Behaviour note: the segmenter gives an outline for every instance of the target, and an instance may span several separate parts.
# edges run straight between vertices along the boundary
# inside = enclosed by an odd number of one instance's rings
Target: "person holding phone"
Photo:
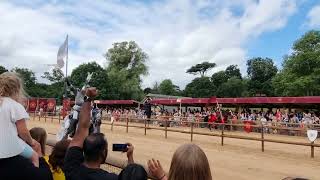
[[[85,179],[98,180],[103,179],[114,180],[118,179],[118,175],[108,172],[100,168],[101,164],[105,162],[108,152],[108,144],[104,134],[100,133],[93,133],[89,135],[90,120],[91,104],[92,100],[97,94],[97,90],[94,88],[89,88],[86,90],[86,94],[88,97],[83,104],[80,111],[78,127],[74,136],[70,143],[67,153],[65,157],[64,166],[64,171],[66,179],[71,180],[80,180]],[[133,163],[133,151],[134,147],[129,142],[127,145],[127,150],[128,164]]]

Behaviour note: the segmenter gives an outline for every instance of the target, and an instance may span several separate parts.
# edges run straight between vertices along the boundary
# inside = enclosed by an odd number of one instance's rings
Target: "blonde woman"
[[[164,171],[159,161],[153,159],[148,161],[148,167],[151,175],[160,180],[212,180],[210,168],[208,160],[205,154],[202,149],[198,146],[194,144],[184,144],[177,149],[174,154],[172,160],[168,176]]]
[[[27,128],[25,120],[29,119],[29,116],[22,104],[25,98],[23,88],[22,81],[17,74],[10,72],[5,72],[0,75],[0,159],[13,157],[19,155],[31,160],[36,167],[40,166],[39,165],[39,159],[38,155],[30,146],[39,148],[40,144],[32,138]]]

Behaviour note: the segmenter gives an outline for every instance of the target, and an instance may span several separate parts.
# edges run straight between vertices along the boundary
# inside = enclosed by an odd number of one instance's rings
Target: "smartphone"
[[[113,144],[112,151],[117,151],[126,152],[127,150],[127,144]]]

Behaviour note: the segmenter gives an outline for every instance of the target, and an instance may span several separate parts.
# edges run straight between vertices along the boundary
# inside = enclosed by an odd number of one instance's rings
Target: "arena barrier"
[[[144,135],[147,135],[147,130],[153,129],[154,130],[159,130],[164,131],[165,138],[169,137],[168,136],[168,132],[176,132],[181,133],[190,134],[190,140],[192,143],[194,135],[200,135],[220,137],[221,139],[221,146],[225,145],[224,144],[224,138],[243,139],[243,140],[260,141],[261,143],[261,151],[264,152],[265,150],[265,142],[284,144],[288,144],[302,146],[306,146],[310,147],[310,157],[314,158],[314,147],[320,147],[320,144],[312,142],[309,143],[305,142],[299,142],[273,139],[269,138],[265,138],[265,133],[264,129],[269,128],[273,130],[277,130],[296,131],[302,134],[306,134],[306,128],[319,128],[320,125],[308,125],[308,127],[300,128],[285,127],[273,126],[266,126],[261,123],[258,125],[251,125],[252,128],[256,128],[261,135],[260,138],[256,137],[251,137],[240,135],[236,135],[226,134],[226,127],[238,127],[243,128],[247,125],[245,124],[221,123],[212,123],[216,126],[219,126],[221,133],[213,132],[194,132],[195,125],[198,126],[202,124],[208,125],[210,123],[206,122],[182,121],[167,120],[165,117],[165,120],[151,119],[141,119],[137,118],[121,117],[119,121],[125,122],[125,124],[121,124],[117,122],[103,122],[101,124],[110,125],[111,131],[113,131],[114,126],[126,127],[126,132],[129,133],[129,127],[144,129]],[[176,122],[188,124],[190,125],[190,131],[181,130],[168,128],[167,125],[172,122]],[[149,122],[160,122],[166,124],[164,127],[151,127]],[[47,120],[46,115],[47,114],[52,123],[54,119],[58,119],[60,124],[62,117],[58,114],[58,118],[54,117],[50,117],[50,112],[49,114],[45,113],[44,117],[45,121]],[[140,122],[144,124],[144,126],[136,125],[128,125],[132,121]],[[33,120],[37,119],[36,116],[37,112],[34,112]],[[295,123],[287,123],[293,125],[298,126],[301,124]],[[108,116],[107,118],[103,118],[103,121],[109,120]],[[41,120],[41,118],[39,115],[38,119]],[[281,125],[282,123],[278,123]]]

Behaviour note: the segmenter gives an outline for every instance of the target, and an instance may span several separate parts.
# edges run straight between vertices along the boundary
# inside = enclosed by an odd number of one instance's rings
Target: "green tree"
[[[221,71],[214,73],[211,78],[211,80],[213,84],[215,87],[219,87],[221,84],[227,82],[228,78],[229,78],[225,71]]]
[[[107,73],[100,65],[95,62],[89,62],[91,63],[86,63],[82,64],[77,67],[72,71],[70,79],[71,79],[71,83],[76,87],[80,88],[84,85],[88,73],[93,73],[90,84],[90,86],[96,87],[99,91],[100,92],[98,97],[96,98],[107,98],[108,96],[108,91],[109,83]]]
[[[151,92],[152,93],[156,94],[160,94],[159,86],[158,82],[155,82],[153,85]]]
[[[107,72],[110,86],[109,97],[107,98],[118,99],[135,99],[139,100],[143,98],[143,92],[141,88],[141,76],[147,75],[148,69],[145,64],[148,59],[147,54],[133,41],[128,42],[114,43],[112,48],[109,49],[105,55],[106,59],[108,63]]]
[[[239,79],[242,79],[241,75],[240,70],[237,65],[231,65],[227,67],[225,71],[225,73],[228,78],[235,77]]]
[[[149,87],[148,87],[143,90],[143,91],[145,95],[146,95],[152,92],[152,89]]]
[[[0,67],[0,74],[1,74],[8,71],[5,67],[1,66]]]
[[[222,83],[220,87],[217,90],[216,95],[219,97],[239,97],[246,96],[248,95],[247,90],[247,86],[246,81],[245,81],[234,76],[235,77],[231,77],[227,82]]]
[[[248,86],[251,95],[260,94],[264,94],[268,96],[269,96],[273,95],[273,91],[271,83],[272,78],[276,75],[277,71],[278,71],[276,66],[274,64],[272,59],[268,58],[263,58],[259,57],[257,58],[253,58],[248,60],[247,63],[247,71],[249,79]]]
[[[285,57],[283,64],[283,68],[276,76],[273,80],[272,84],[275,90],[275,94],[281,96],[305,96],[320,95],[320,37],[320,31],[316,31],[312,30],[305,34],[293,44],[291,55]]]
[[[215,63],[205,62],[200,63],[202,64],[197,64],[194,66],[193,66],[186,71],[188,73],[196,75],[194,74],[200,74],[202,78],[203,76],[204,78],[205,73],[209,70],[217,66],[216,65]]]
[[[18,73],[22,79],[23,79],[25,88],[27,88],[27,89],[35,85],[36,84],[36,80],[35,73],[33,71],[26,68],[20,68],[16,67],[11,70],[13,72],[14,72]]]
[[[43,76],[40,77],[47,79],[51,82],[54,83],[58,82],[62,82],[64,78],[64,75],[61,69],[57,68],[53,68],[51,73],[49,72],[44,72]]]
[[[159,86],[159,90],[161,94],[170,95],[178,95],[180,90],[178,86],[174,85],[170,79],[166,79],[162,81]]]
[[[128,76],[135,78],[138,78],[140,81],[140,76],[143,75],[147,75],[148,71],[148,69],[146,65],[145,64],[148,59],[148,57],[146,53],[142,51],[142,49],[133,41],[129,41],[131,42],[124,41],[126,42],[114,43],[112,49],[111,47],[105,55],[106,58],[109,63],[108,69],[124,70],[124,69],[128,71]]]
[[[196,78],[186,85],[186,87],[184,91],[185,96],[197,98],[206,97],[210,97],[215,95],[215,91],[216,89],[213,83],[211,82],[209,77],[198,77],[200,78]]]
[[[27,94],[32,97],[51,97],[49,91],[49,86],[46,84],[41,84],[37,83],[37,78],[36,80],[35,74],[32,70],[25,68],[20,68],[16,67],[10,71],[18,73],[23,80],[24,82],[24,87]]]

